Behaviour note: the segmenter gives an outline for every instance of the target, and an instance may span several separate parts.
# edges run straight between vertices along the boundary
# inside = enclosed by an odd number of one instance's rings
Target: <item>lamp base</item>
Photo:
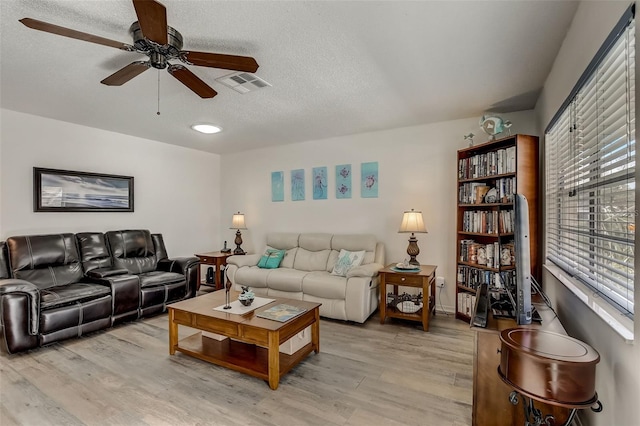
[[[417,244],[417,240],[414,234],[415,233],[412,233],[410,238],[409,239],[409,244],[407,250],[407,254],[408,254],[410,258],[409,263],[411,265],[418,266],[419,268],[420,264],[416,259],[416,257],[420,252],[419,248]]]
[[[242,239],[240,230],[238,229],[236,233],[236,236],[234,242],[236,244],[236,248],[234,250],[234,255],[244,255],[245,253],[243,249],[242,251],[241,245],[243,241]]]

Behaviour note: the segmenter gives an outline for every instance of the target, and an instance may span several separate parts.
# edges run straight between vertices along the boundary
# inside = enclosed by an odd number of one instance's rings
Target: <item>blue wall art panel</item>
[[[291,170],[291,200],[294,201],[305,200],[305,180],[304,169]]]
[[[336,199],[350,199],[352,196],[352,183],[351,168],[351,164],[346,164],[342,165],[337,165],[335,174],[336,178]]]
[[[378,196],[379,173],[378,168],[378,162],[370,162],[366,163],[361,163],[361,198],[377,198]]]
[[[284,175],[283,171],[277,171],[271,173],[271,185],[272,201],[277,202],[284,201]]]
[[[313,187],[313,200],[327,199],[328,188],[327,185],[327,167],[316,167],[312,169]]]

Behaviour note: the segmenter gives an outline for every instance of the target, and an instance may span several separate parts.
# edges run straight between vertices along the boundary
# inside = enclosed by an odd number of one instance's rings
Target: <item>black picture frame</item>
[[[130,176],[115,175],[34,167],[33,172],[34,196],[34,212],[134,212],[134,178]]]

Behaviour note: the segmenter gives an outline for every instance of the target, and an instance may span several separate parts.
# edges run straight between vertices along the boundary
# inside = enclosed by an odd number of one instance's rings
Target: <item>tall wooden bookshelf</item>
[[[534,278],[539,279],[538,217],[539,201],[538,172],[539,168],[538,137],[518,134],[462,149],[457,152],[458,168],[458,195],[456,244],[457,248],[456,267],[456,318],[470,322],[477,288],[484,281],[491,287],[505,287],[510,280],[515,280],[515,254],[513,226],[514,193],[524,194],[528,201],[530,229],[531,267]]]

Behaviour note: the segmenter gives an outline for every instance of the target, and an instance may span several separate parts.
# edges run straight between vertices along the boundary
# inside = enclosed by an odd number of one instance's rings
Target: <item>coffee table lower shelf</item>
[[[269,381],[268,362],[268,349],[256,345],[235,340],[228,338],[221,341],[202,337],[202,333],[197,333],[179,341],[175,350],[196,358],[236,371]],[[309,343],[291,355],[279,352],[279,379],[283,376],[314,350],[313,343]]]

